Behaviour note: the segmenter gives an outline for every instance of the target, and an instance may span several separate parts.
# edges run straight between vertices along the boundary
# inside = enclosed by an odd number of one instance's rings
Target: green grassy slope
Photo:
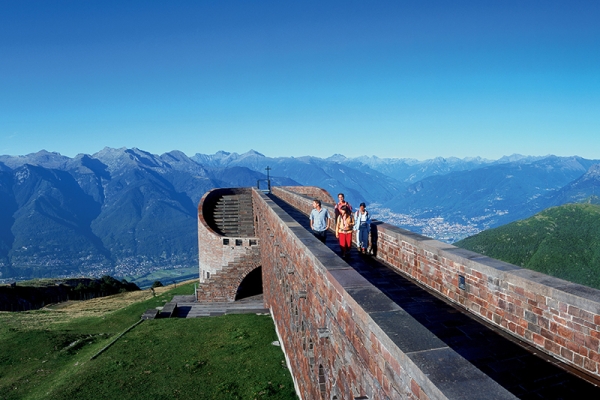
[[[573,282],[600,289],[600,206],[592,204],[569,204],[548,209],[530,218],[485,231],[456,243],[456,246],[471,250],[491,257]]]
[[[95,300],[97,306],[79,311],[69,307],[18,313],[0,312],[0,399],[149,399],[166,398],[239,399],[295,399],[293,383],[286,367],[281,349],[270,344],[276,339],[273,323],[269,316],[239,315],[194,319],[166,319],[146,321],[135,327],[94,360],[89,359],[120,333],[136,322],[146,309],[162,305],[176,294],[190,294],[194,285],[179,285],[176,289],[162,291],[156,298],[150,295],[123,308],[108,311],[100,309],[106,302],[119,295]]]

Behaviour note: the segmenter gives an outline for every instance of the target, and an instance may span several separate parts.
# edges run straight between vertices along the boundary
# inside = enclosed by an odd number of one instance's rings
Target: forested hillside
[[[507,262],[563,279],[600,289],[600,206],[593,204],[567,204],[562,206],[550,208],[527,219],[518,221],[493,229],[488,230],[455,243],[456,246],[468,249]]]

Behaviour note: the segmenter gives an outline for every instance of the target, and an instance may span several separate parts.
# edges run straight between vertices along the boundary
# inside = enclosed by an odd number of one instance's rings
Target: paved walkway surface
[[[549,357],[542,358],[534,353],[534,348],[517,344],[514,339],[489,327],[447,302],[442,300],[381,262],[371,257],[360,255],[354,248],[346,261],[358,272],[455,351],[470,362],[476,367],[516,396],[522,399],[600,399],[600,388],[576,375],[566,371],[562,367],[569,368],[558,361]],[[308,217],[302,213],[273,195],[268,196],[305,228],[309,229]],[[335,235],[328,233],[326,245],[337,254],[341,254]]]
[[[177,303],[177,308],[173,317],[186,318],[191,318],[215,316],[230,314],[257,313],[270,313],[269,309],[265,309],[263,303],[263,296],[259,295],[246,298],[234,302],[218,303],[197,303],[193,295],[191,296],[174,296],[172,302]]]

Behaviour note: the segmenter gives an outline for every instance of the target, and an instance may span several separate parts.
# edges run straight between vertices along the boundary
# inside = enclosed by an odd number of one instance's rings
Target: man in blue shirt
[[[309,217],[310,221],[310,226],[314,234],[321,242],[325,243],[326,239],[326,233],[329,228],[331,219],[330,215],[327,209],[321,208],[321,201],[317,199],[313,199],[313,209]]]

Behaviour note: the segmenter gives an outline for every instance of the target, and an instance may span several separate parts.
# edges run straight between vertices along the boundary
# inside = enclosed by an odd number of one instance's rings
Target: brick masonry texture
[[[264,194],[255,192],[254,204],[259,226],[257,230],[261,243],[263,282],[265,306],[270,308],[290,364],[299,393],[303,399],[345,399],[367,395],[371,399],[425,399],[429,398],[414,379],[403,368],[396,352],[387,348],[371,330],[372,321],[352,300],[345,291],[331,281],[329,273],[312,251],[306,249],[313,246],[343,267],[343,263],[335,254],[328,255],[324,246],[303,228],[281,211],[277,213],[273,208],[277,208]]]
[[[372,227],[372,237],[375,255],[393,268],[426,286],[480,318],[552,356],[596,378],[600,378],[600,291],[522,268],[422,236],[382,222],[373,222]],[[309,213],[313,206],[308,199],[281,188],[273,188],[275,194],[305,213]],[[465,289],[459,288],[459,275],[465,278]]]
[[[201,200],[198,209],[198,235],[200,282],[197,292],[197,301],[212,302],[234,301],[237,290],[244,278],[253,270],[260,267],[260,244],[257,237],[229,237],[216,232],[216,228],[211,220],[211,214],[214,210],[217,199],[225,195],[245,194],[250,195],[251,189],[216,189],[206,193]],[[224,239],[229,243],[224,245]],[[246,211],[252,212],[252,209]]]
[[[277,196],[285,196],[288,191],[306,196],[312,199],[317,199],[321,200],[323,206],[325,204],[334,205],[335,201],[331,195],[325,190],[317,187],[309,186],[286,186],[284,191],[279,191]],[[298,197],[294,196],[286,196],[290,201],[294,201]],[[306,199],[299,200],[304,204]],[[274,187],[274,190],[277,191],[277,187]],[[312,202],[310,205],[312,210]]]
[[[463,398],[478,398],[477,390],[468,390],[470,383],[496,399],[515,398],[469,364],[421,326],[341,259],[322,244],[261,192],[255,191],[253,202],[261,248],[261,258],[265,306],[271,311],[299,393],[303,399],[352,399],[363,395],[371,399],[445,399],[459,392]],[[386,330],[374,321],[374,316],[385,319],[388,315],[396,321],[402,320],[402,328],[410,330],[421,327],[425,341],[417,333],[416,343],[424,347],[407,352],[397,345],[399,329],[398,323]],[[305,191],[306,195],[276,187],[272,191],[275,195],[308,212],[311,208],[315,192]],[[448,379],[448,370],[460,374],[462,379]],[[433,376],[443,376],[436,382],[432,381]],[[376,309],[366,310],[364,304]],[[368,302],[358,300],[368,297]],[[410,340],[403,337],[400,342]]]
[[[299,393],[303,399],[350,399],[360,396],[376,399],[442,399],[450,397],[475,398],[484,391],[489,398],[515,398],[486,376],[477,376],[478,371],[410,317],[405,312],[301,226],[263,193],[253,189],[217,189],[206,194],[200,202],[198,226],[201,282],[197,298],[202,301],[232,301],[241,282],[253,270],[262,267],[265,307],[270,309]],[[547,276],[442,243],[375,220],[372,226],[372,239],[375,256],[403,275],[407,275],[480,318],[551,355],[597,378],[600,359],[600,291]],[[251,195],[253,230],[257,237],[229,237],[218,230],[210,214],[221,196],[238,194]],[[272,193],[308,215],[312,207],[312,198],[320,198],[332,212],[333,198],[323,189],[306,187],[273,187]],[[409,332],[419,339],[408,344]],[[447,379],[451,370],[454,381]]]

